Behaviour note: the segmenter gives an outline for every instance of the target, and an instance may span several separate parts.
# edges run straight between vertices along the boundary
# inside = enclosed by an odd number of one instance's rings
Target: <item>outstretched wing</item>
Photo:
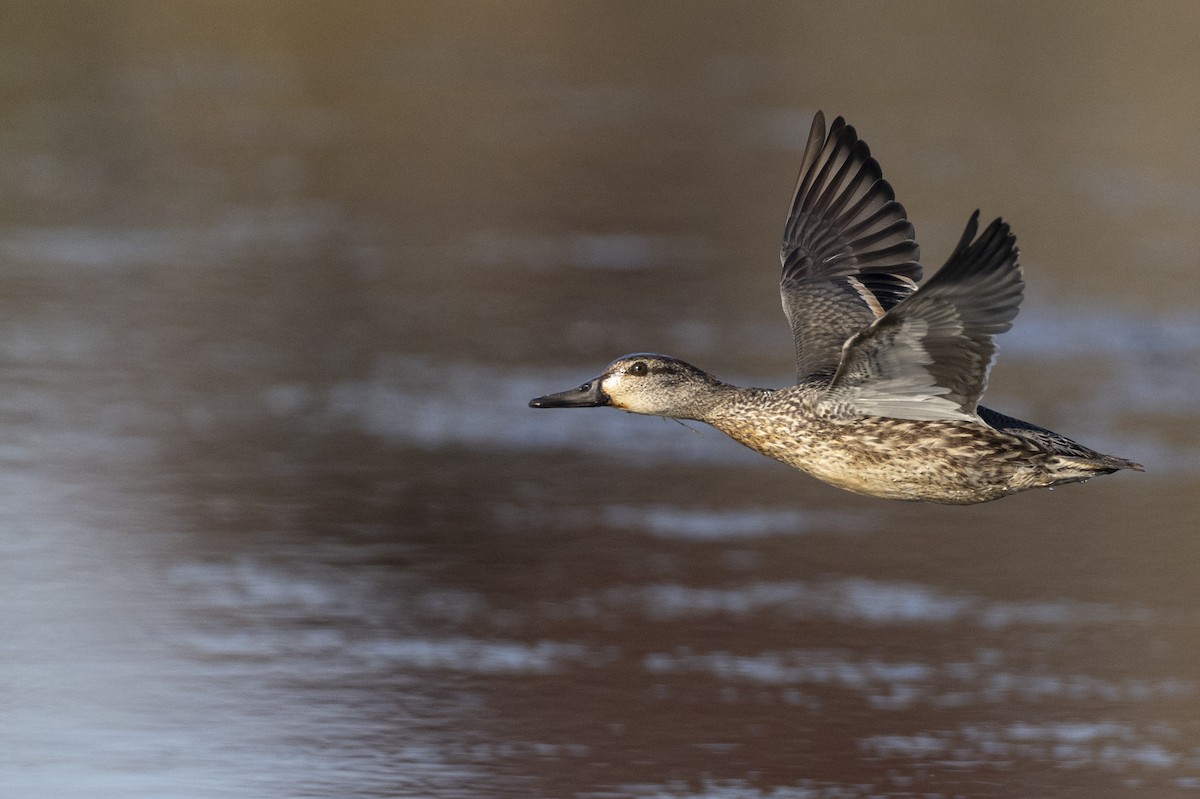
[[[979,216],[976,210],[946,265],[925,285],[845,343],[840,364],[823,401],[843,412],[907,419],[977,419],[977,403],[986,388],[988,371],[995,351],[993,336],[1009,329],[1022,297],[1023,284],[1015,238],[1002,220],[997,219],[975,240]]]
[[[835,119],[826,137],[824,115],[819,111],[813,120],[786,224],[781,252],[782,267],[781,290],[782,304],[794,334],[799,379],[814,375],[831,376],[838,367],[843,343],[913,292],[921,276],[918,246],[914,240],[914,229],[866,145],[840,116]]]

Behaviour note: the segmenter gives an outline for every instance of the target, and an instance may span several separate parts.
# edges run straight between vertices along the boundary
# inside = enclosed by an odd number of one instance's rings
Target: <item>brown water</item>
[[[1200,104],[1200,13],[1192,6],[552,4],[110,4],[10,5],[0,28],[0,407],[6,428],[0,462],[0,797],[255,797],[1089,797],[1200,796],[1200,439],[1192,422],[1200,386]],[[745,451],[711,431],[607,411],[533,412],[527,398],[578,384],[625,351],[667,351],[735,381],[780,386],[790,378],[790,345],[775,290],[777,239],[804,135],[815,109],[848,116],[870,143],[916,223],[931,266],[941,262],[973,208],[1013,221],[1030,281],[1025,310],[1002,342],[988,403],[1146,464],[1148,470],[966,509],[887,503],[842,493]]]

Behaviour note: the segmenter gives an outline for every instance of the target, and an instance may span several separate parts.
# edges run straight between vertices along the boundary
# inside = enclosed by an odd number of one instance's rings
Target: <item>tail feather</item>
[[[1065,464],[1069,464],[1079,470],[1081,475],[1079,479],[1111,473],[1123,469],[1144,471],[1144,467],[1134,461],[1097,452],[1067,437],[1025,421],[1016,419],[980,406],[977,411],[984,422],[995,429],[1030,441],[1059,458]]]
[[[1062,459],[1077,465],[1081,468],[1093,471],[1097,474],[1108,474],[1123,469],[1145,472],[1143,465],[1130,460],[1100,453],[1095,453],[1090,457],[1083,458],[1075,456],[1063,457]]]

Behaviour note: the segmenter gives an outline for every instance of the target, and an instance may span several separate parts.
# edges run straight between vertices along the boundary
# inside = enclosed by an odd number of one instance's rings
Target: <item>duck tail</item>
[[[1100,461],[1109,472],[1125,469],[1144,472],[1145,470],[1142,464],[1126,459],[1108,455],[1101,455]]]
[[[1124,458],[1092,452],[1087,456],[1068,456],[1060,455],[1059,460],[1091,476],[1109,474],[1123,469],[1144,472],[1144,468],[1142,464]]]

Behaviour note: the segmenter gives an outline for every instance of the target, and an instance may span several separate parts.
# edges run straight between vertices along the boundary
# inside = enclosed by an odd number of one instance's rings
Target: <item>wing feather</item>
[[[827,391],[826,406],[851,414],[923,420],[934,419],[977,419],[977,403],[986,389],[988,372],[996,349],[992,337],[1009,329],[1022,297],[1023,283],[1015,239],[1006,223],[998,218],[976,239],[979,211],[975,211],[948,262],[930,281],[845,342],[839,366]]]
[[[922,273],[913,228],[867,146],[839,116],[826,132],[824,114],[817,112],[810,130],[786,223],[781,255],[781,299],[794,334],[799,379],[823,374],[827,379],[838,367],[844,342],[913,292]]]

